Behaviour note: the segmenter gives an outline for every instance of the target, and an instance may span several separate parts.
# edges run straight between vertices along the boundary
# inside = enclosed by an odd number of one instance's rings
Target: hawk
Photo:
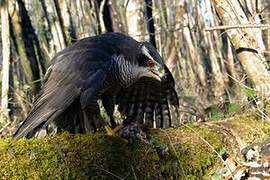
[[[121,33],[106,33],[96,36],[82,39],[61,51],[52,59],[45,75],[42,87],[34,102],[29,114],[16,131],[14,137],[25,137],[29,138],[35,136],[42,129],[48,130],[51,126],[56,127],[57,131],[68,131],[72,133],[81,133],[91,131],[95,131],[104,125],[100,112],[99,100],[101,101],[107,114],[110,119],[110,124],[113,129],[116,125],[114,114],[116,104],[123,119],[123,125],[127,126],[131,123],[135,123],[149,127],[165,128],[173,125],[171,114],[172,107],[178,107],[178,98],[175,89],[175,83],[172,75],[155,48],[149,42],[139,42],[128,36]]]

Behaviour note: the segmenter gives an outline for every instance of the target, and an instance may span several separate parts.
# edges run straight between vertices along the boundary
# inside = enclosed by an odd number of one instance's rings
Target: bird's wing
[[[102,88],[106,75],[106,69],[107,61],[103,61],[104,59],[108,59],[108,57],[102,53],[98,53],[94,50],[91,51],[82,49],[76,49],[74,48],[59,54],[53,59],[53,64],[48,69],[45,78],[43,86],[32,107],[28,116],[23,122],[14,134],[15,137],[27,137],[35,130],[44,127],[61,115],[75,100],[78,102],[77,106],[87,107],[90,106],[98,92]]]
[[[144,77],[131,86],[127,88],[122,90],[117,98],[118,109],[121,114],[126,117],[127,121],[136,121],[140,124],[144,124],[146,127],[153,128],[165,128],[170,127],[175,124],[172,120],[172,114],[171,112],[173,108],[177,109],[179,105],[178,98],[177,94],[174,88],[175,82],[170,72],[166,67],[166,74],[163,78],[162,82],[156,80],[148,77]]]

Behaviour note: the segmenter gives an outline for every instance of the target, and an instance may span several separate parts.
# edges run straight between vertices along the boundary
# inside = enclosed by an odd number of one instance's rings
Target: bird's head
[[[150,77],[158,80],[161,81],[161,78],[164,76],[165,72],[165,66],[162,58],[159,54],[155,47],[153,47],[150,43],[146,42],[142,42],[139,46],[139,55],[138,59],[140,68],[141,70],[140,77]]]

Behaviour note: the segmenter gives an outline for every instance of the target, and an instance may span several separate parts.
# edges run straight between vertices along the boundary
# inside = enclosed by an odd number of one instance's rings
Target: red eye
[[[154,67],[155,65],[155,64],[152,60],[148,60],[150,61],[147,61],[147,67]]]

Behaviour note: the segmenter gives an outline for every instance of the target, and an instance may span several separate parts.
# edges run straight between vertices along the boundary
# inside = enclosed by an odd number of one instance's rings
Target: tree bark
[[[98,7],[97,11],[98,9],[98,16],[100,24],[100,28],[102,33],[109,32],[113,32],[113,29],[111,16],[109,7],[108,3],[110,2],[107,0],[97,0]]]
[[[12,28],[16,37],[15,42],[17,46],[17,50],[20,56],[25,73],[26,83],[30,84],[32,93],[34,94],[38,93],[40,86],[41,76],[45,73],[46,69],[46,65],[44,56],[42,51],[40,47],[39,41],[31,22],[30,18],[24,4],[23,0],[17,0],[18,7],[15,12],[9,12],[14,14],[12,14]]]
[[[149,36],[149,42],[155,47],[156,47],[155,32],[154,22],[153,13],[153,4],[152,0],[145,0],[146,9],[146,13],[145,13],[147,28]]]
[[[262,23],[265,24],[270,24],[270,15],[269,11],[270,7],[270,3],[269,0],[263,0],[263,9],[260,15],[261,15],[262,19]],[[265,45],[266,51],[265,55],[266,59],[270,60],[270,30],[269,28],[263,31],[263,40]],[[269,62],[268,63],[269,65]]]
[[[39,38],[42,49],[46,52],[46,56],[49,57],[51,46],[50,48],[50,44],[51,38],[49,37],[51,33],[51,29],[50,24],[48,17],[46,6],[43,0],[40,1],[33,1],[33,7],[35,18],[36,16],[35,21],[37,32],[37,34]]]
[[[61,25],[59,16],[59,12],[57,12],[57,9],[54,0],[50,0],[48,1],[44,1],[44,7],[46,7],[47,13],[47,22],[48,24],[51,28],[51,42],[50,57],[54,56],[55,54],[61,50],[66,47],[65,39],[66,35],[62,33],[65,33],[62,26]]]
[[[197,48],[195,47],[193,42],[192,39],[190,29],[188,25],[187,23],[183,29],[183,34],[185,41],[186,39],[186,44],[188,47],[189,54],[193,69],[194,73],[196,73],[196,75],[201,85],[204,86],[206,85],[206,82],[204,69],[202,65],[201,59],[199,53],[197,52]]]
[[[126,11],[127,23],[128,30],[128,34],[135,39],[139,41],[143,41],[145,40],[144,25],[144,18],[143,14],[144,4],[144,0],[129,0],[128,3]]]
[[[73,1],[67,0],[60,0],[59,5],[60,14],[59,12],[58,15],[61,16],[59,20],[61,19],[62,23],[63,23],[63,27],[65,32],[66,40],[67,45],[69,45],[75,42],[76,42],[77,38],[76,35],[76,31],[74,26],[73,19],[71,13],[71,6],[75,6],[75,2],[72,0]]]
[[[1,111],[0,124],[8,123],[9,119],[9,115],[8,110],[9,104],[8,106],[9,92],[9,84],[10,64],[11,49],[10,42],[10,26],[8,10],[8,0],[3,0],[0,2],[1,4],[1,26],[2,46],[2,55],[3,59],[2,64],[2,80],[1,99]]]
[[[124,8],[123,5],[124,7],[123,1],[108,0],[108,2],[107,4],[110,10],[111,21],[112,23],[112,28],[114,32],[123,32],[123,33],[127,32],[125,25],[125,20],[123,18],[123,13],[122,13]]]
[[[255,37],[254,32],[251,28],[243,29],[239,29],[238,28],[227,31],[228,36],[236,51],[238,57],[244,69],[252,83],[254,88],[258,95],[263,96],[269,98],[270,94],[270,75],[265,64],[264,65],[265,60],[262,54],[259,50],[259,46],[256,38]],[[227,25],[248,24],[249,22],[247,18],[238,1],[230,1],[214,0],[215,7],[218,14],[223,25]]]
[[[63,17],[61,13],[61,10],[60,5],[58,0],[53,0],[55,9],[59,23],[61,30],[62,36],[63,34],[64,45],[66,46],[68,45],[67,36],[65,30]]]

